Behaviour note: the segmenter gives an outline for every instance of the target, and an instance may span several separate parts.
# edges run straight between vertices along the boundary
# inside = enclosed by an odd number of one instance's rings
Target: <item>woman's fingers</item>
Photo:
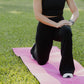
[[[62,20],[59,22],[58,23],[56,28],[59,28],[63,26],[63,25],[67,25],[71,26],[73,24],[67,20]]]

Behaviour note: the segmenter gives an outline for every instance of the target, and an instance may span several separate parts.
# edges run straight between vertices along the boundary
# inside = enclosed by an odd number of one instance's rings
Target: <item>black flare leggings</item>
[[[72,51],[72,32],[70,26],[66,25],[62,26],[61,28],[57,28],[46,25],[40,22],[38,22],[37,30],[36,35],[36,41],[34,45],[31,50],[31,54],[33,55],[35,59],[38,63],[38,64],[42,65],[46,64],[47,60],[48,62],[50,51],[51,49],[53,44],[53,40],[58,41],[62,42],[61,43],[61,54],[62,58],[60,64],[59,71],[60,69],[60,74],[63,75],[65,73],[74,73],[75,68],[74,65]],[[60,22],[58,21],[65,19],[62,17],[51,17],[53,18],[48,18],[56,22]]]

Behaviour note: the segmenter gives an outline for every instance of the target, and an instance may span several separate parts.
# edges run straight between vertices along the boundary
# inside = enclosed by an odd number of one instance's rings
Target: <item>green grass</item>
[[[0,0],[0,84],[39,84],[39,81],[34,77],[23,63],[21,59],[15,56],[15,55],[12,50],[13,47],[31,47],[35,41],[35,34],[37,26],[38,21],[35,19],[33,9],[33,0]],[[73,53],[74,59],[76,59],[83,67],[84,65],[84,7],[83,5],[84,1],[82,0],[75,0],[79,9],[80,15],[80,16],[76,23],[72,26],[73,38]],[[71,15],[70,11],[65,9],[64,11],[64,15],[65,19],[69,20],[69,19]],[[60,49],[60,43],[56,42],[55,41],[53,45],[58,46]]]

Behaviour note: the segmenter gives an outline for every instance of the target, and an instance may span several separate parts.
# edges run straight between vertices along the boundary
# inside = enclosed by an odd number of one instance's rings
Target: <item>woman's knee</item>
[[[64,25],[62,28],[62,35],[72,36],[72,34],[71,27],[67,25]]]
[[[37,62],[39,63],[38,64],[40,65],[44,65],[48,62],[46,61],[41,61],[43,60]]]
[[[46,61],[38,61],[38,64],[40,65],[44,65],[48,62]]]
[[[49,58],[39,58],[37,61],[39,65],[45,65],[47,63],[48,59]]]

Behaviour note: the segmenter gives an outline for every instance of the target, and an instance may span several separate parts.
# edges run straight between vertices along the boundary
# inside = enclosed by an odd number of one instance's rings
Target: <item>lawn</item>
[[[39,82],[32,74],[23,63],[21,59],[15,56],[15,55],[12,50],[13,47],[31,47],[35,41],[35,34],[37,26],[38,21],[35,19],[33,9],[33,0],[0,0],[0,84],[39,84]],[[80,16],[79,17],[75,24],[72,26],[73,38],[73,53],[74,59],[78,61],[83,67],[84,65],[84,5],[84,0],[75,0],[79,9]],[[68,21],[71,16],[70,10],[66,7],[64,10],[64,16]],[[58,42],[54,42],[53,44],[54,46],[58,46],[60,49],[60,43]]]

